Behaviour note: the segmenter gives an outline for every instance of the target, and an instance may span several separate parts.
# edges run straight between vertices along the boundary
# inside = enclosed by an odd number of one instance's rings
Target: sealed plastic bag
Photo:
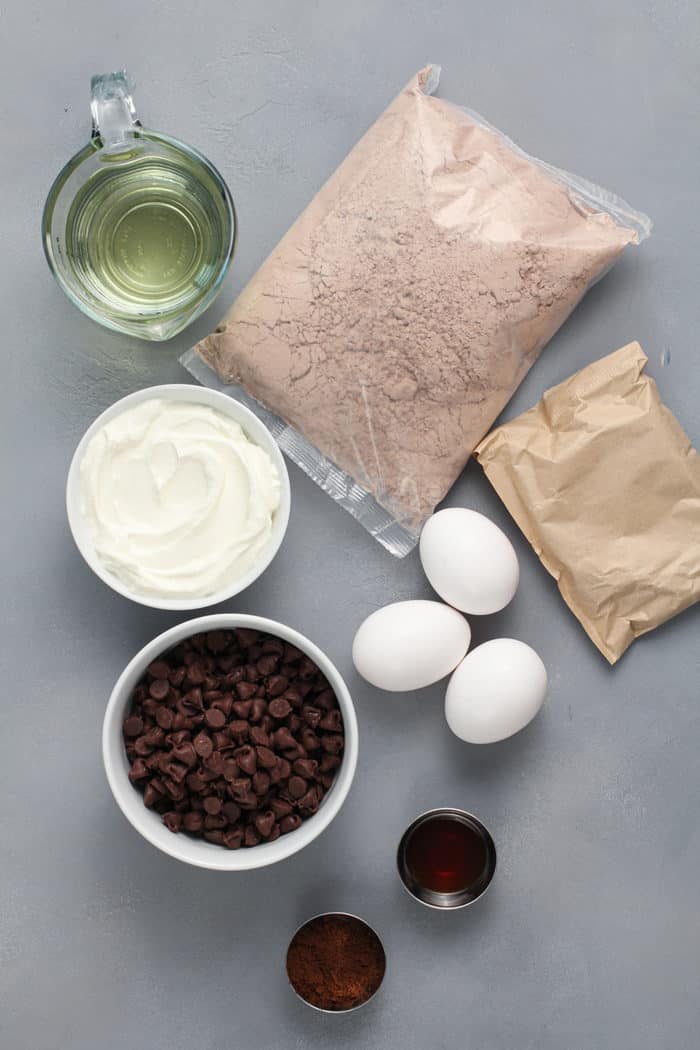
[[[562,597],[606,659],[614,664],[634,640],[700,600],[700,457],[670,411],[662,403],[655,382],[642,372],[648,359],[636,341],[592,364],[549,391],[536,407],[490,433],[475,451],[488,478],[547,569],[556,580]]]
[[[215,332],[182,359],[199,381],[228,390],[254,407],[272,428],[283,450],[394,554],[405,555],[415,543],[423,522],[443,497],[540,352],[589,287],[614,263],[626,246],[649,234],[650,220],[606,192],[528,157],[478,116],[432,96],[440,71],[429,66],[413,79],[354,148],[259,269]]]

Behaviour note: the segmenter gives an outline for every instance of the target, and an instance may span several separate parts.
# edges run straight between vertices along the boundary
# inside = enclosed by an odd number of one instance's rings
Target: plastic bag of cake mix
[[[250,281],[216,330],[182,359],[200,382],[228,391],[251,406],[272,429],[283,451],[395,555],[405,555],[414,546],[423,523],[446,493],[549,339],[588,290],[629,246],[649,235],[651,221],[611,194],[530,157],[474,113],[432,96],[440,70],[429,66],[416,75],[345,158]]]

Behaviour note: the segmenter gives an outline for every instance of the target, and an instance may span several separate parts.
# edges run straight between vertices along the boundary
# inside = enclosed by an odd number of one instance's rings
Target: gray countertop
[[[125,1],[112,7],[81,1],[40,5],[9,0],[0,12],[3,341],[2,422],[2,669],[0,931],[0,1044],[4,1050],[73,1050],[370,1047],[374,1050],[470,1047],[549,1050],[694,1050],[698,1041],[697,973],[700,962],[698,788],[700,776],[700,606],[638,642],[613,670],[599,657],[473,462],[447,501],[485,511],[511,535],[521,560],[521,587],[508,610],[473,625],[476,640],[509,634],[533,644],[549,668],[551,687],[544,711],[526,731],[501,745],[473,749],[449,735],[441,710],[444,685],[406,696],[381,695],[359,680],[349,659],[352,634],[367,612],[391,600],[431,596],[416,555],[395,561],[295,468],[290,468],[294,505],[287,539],[271,570],[227,607],[272,616],[304,631],[328,652],[350,684],[361,723],[360,759],[354,787],[336,822],[312,846],[276,868],[229,877],[186,867],[153,850],[124,820],[108,792],[99,749],[102,714],[114,680],[137,648],[180,618],[130,604],[107,589],[86,567],[69,539],[63,485],[73,447],[94,416],[120,396],[154,382],[187,381],[177,355],[212,326],[318,186],[407,79],[429,60],[442,64],[441,95],[479,110],[533,153],[618,191],[656,220],[653,235],[594,289],[533,369],[504,414],[506,419],[535,403],[545,388],[635,337],[650,355],[649,371],[696,446],[700,444],[698,130],[698,9],[690,3],[637,0],[487,4],[450,0],[166,3]],[[88,139],[88,77],[124,65],[130,70],[142,120],[201,148],[225,174],[240,212],[240,241],[234,267],[214,308],[170,345],[148,345],[104,331],[76,312],[53,282],[42,257],[38,225],[44,198],[57,169]],[[499,847],[499,871],[490,892],[476,907],[452,916],[424,910],[402,893],[393,864],[403,826],[423,809],[447,804],[470,808],[490,826]],[[297,1002],[285,984],[286,941],[300,921],[326,907],[358,912],[376,926],[386,945],[389,966],[383,990],[366,1010],[344,1018],[320,1016]]]

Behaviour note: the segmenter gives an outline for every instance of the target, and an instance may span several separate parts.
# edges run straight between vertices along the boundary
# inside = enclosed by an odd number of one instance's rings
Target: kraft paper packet
[[[550,574],[556,579],[563,598],[592,640],[612,665],[634,640],[700,600],[700,457],[672,413],[662,403],[654,381],[642,373],[648,360],[639,343],[634,342],[587,367],[559,385],[547,391],[539,405],[489,434],[474,451],[488,478]]]

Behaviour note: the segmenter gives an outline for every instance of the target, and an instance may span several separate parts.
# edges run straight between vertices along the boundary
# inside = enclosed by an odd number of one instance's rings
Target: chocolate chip
[[[217,731],[212,734],[212,738],[215,749],[222,751],[230,750],[236,745],[231,739],[229,734],[224,731]]]
[[[270,787],[270,777],[268,773],[263,770],[258,770],[253,774],[252,781],[252,790],[259,796],[265,796]]]
[[[181,697],[180,704],[185,712],[191,715],[196,715],[202,710],[203,704],[203,697],[201,689],[195,687],[189,690]]]
[[[205,711],[204,717],[207,725],[212,729],[221,729],[226,723],[226,716],[222,710],[212,707]]]
[[[230,790],[235,801],[240,797],[247,794],[250,790],[252,782],[250,777],[238,777],[230,783]]]
[[[274,732],[272,739],[274,746],[277,750],[282,750],[293,747],[296,745],[295,739],[288,727],[282,726]]]
[[[180,687],[184,680],[186,672],[185,673],[185,668],[181,667],[169,672],[168,676],[171,686],[176,689]]]
[[[331,773],[323,773],[319,772],[316,776],[317,782],[321,784],[324,787],[326,791],[330,789],[333,783],[334,778]]]
[[[307,724],[314,730],[319,724],[322,716],[320,709],[314,707],[306,704],[302,709],[302,717]]]
[[[285,643],[284,648],[284,656],[286,661],[293,662],[297,662],[301,660],[304,654],[296,647],[290,643]]]
[[[216,796],[209,796],[204,799],[204,809],[207,814],[213,815],[220,814],[222,807],[222,803]]]
[[[224,802],[221,808],[221,811],[230,824],[234,824],[240,819],[241,813],[241,809],[234,801],[229,800]]]
[[[312,786],[298,801],[298,805],[300,809],[310,813],[315,813],[319,806],[319,797],[316,788]]]
[[[206,781],[200,772],[195,772],[186,776],[186,782],[191,791],[198,793],[202,791],[206,786]]]
[[[153,807],[154,803],[163,797],[162,793],[155,788],[151,782],[146,785],[143,796],[144,805],[150,808]]]
[[[258,809],[259,803],[257,796],[254,792],[251,791],[240,795],[235,799],[242,810],[254,811]]]
[[[242,649],[248,649],[257,642],[259,636],[258,632],[252,629],[242,628],[235,628],[234,632]]]
[[[267,711],[267,705],[265,701],[259,697],[253,700],[249,717],[251,722],[259,722]]]
[[[224,684],[228,687],[234,686],[245,678],[245,674],[242,665],[234,668],[225,675]]]
[[[151,664],[147,669],[147,675],[152,679],[168,679],[170,672],[170,668],[167,662],[161,659],[158,659]]]
[[[283,754],[286,759],[292,762],[299,758],[306,758],[307,756],[306,752],[302,745],[297,742],[293,748],[285,749]]]
[[[133,715],[126,719],[124,726],[124,732],[126,736],[131,738],[138,737],[143,731],[144,726],[143,721],[140,717]]]
[[[170,691],[170,684],[167,677],[154,679],[149,686],[149,693],[152,698],[158,701],[165,699]]]
[[[235,828],[223,832],[223,844],[230,849],[237,849],[241,847],[243,839],[243,830],[240,828]]]
[[[300,776],[309,779],[313,779],[318,771],[318,763],[314,760],[306,758],[300,758],[295,761],[294,762],[292,767],[294,772]]]
[[[257,757],[257,762],[263,769],[271,769],[275,767],[277,763],[277,757],[271,749],[263,746],[259,746],[254,749]]]
[[[271,700],[268,706],[268,710],[270,715],[277,719],[282,719],[288,716],[291,712],[292,708],[288,701],[283,697],[278,697]]]
[[[190,812],[183,815],[183,825],[185,830],[192,833],[200,832],[203,828],[204,818],[200,812]]]
[[[233,756],[241,769],[244,773],[249,774],[254,773],[257,767],[256,749],[249,745],[245,745],[234,751]]]
[[[220,830],[206,830],[203,835],[204,839],[208,842],[219,845],[224,845],[224,833]]]
[[[278,819],[290,814],[294,811],[292,805],[289,801],[279,798],[273,798],[270,802],[270,808]]]
[[[188,667],[186,677],[189,683],[193,686],[201,685],[205,681],[206,673],[201,663],[197,661],[193,663]]]
[[[203,759],[203,763],[207,771],[219,776],[223,775],[224,765],[224,758],[220,751],[214,750],[211,755]]]
[[[287,786],[288,794],[294,799],[299,799],[306,793],[308,786],[305,780],[300,776],[294,775],[289,778]]]
[[[163,771],[176,783],[182,783],[188,772],[187,766],[176,761],[172,760],[162,765]]]
[[[171,729],[174,717],[174,712],[165,706],[162,706],[157,709],[155,717],[156,717],[156,721],[159,727],[167,731]]]
[[[193,745],[189,742],[185,742],[172,748],[171,754],[179,763],[183,763],[185,767],[192,768],[197,764],[197,756]]]
[[[208,649],[213,653],[219,653],[225,650],[229,644],[227,632],[220,630],[216,630],[207,633],[206,638],[206,644]]]
[[[269,636],[264,641],[261,646],[262,653],[273,653],[281,656],[284,651],[284,644],[281,639]]]
[[[292,708],[300,708],[303,702],[301,694],[298,689],[290,688],[285,691],[284,698],[288,701]]]
[[[341,758],[337,754],[326,753],[321,757],[319,769],[323,772],[332,772],[340,766],[341,762]]]
[[[329,711],[335,708],[336,700],[334,693],[329,689],[324,689],[315,696],[314,701],[315,706],[325,711]]]
[[[272,697],[279,697],[287,688],[289,684],[289,681],[287,677],[283,675],[273,675],[267,679],[266,686],[268,695]]]
[[[224,760],[223,769],[223,777],[227,782],[231,782],[238,778],[240,773],[240,768],[235,760],[235,759],[229,757]]]
[[[296,714],[291,714],[287,720],[287,725],[290,730],[292,734],[298,733],[304,723],[300,717]]]
[[[336,710],[328,711],[321,719],[319,723],[319,728],[326,731],[337,732],[342,728],[342,718],[340,711]]]
[[[227,693],[222,696],[212,701],[211,706],[220,710],[224,713],[226,719],[230,718],[233,704],[233,697],[231,693]]]
[[[253,745],[264,746],[269,747],[271,741],[267,732],[260,726],[253,726],[250,728],[249,739]]]
[[[134,749],[137,756],[142,757],[146,757],[152,753],[153,749],[149,744],[147,739],[145,736],[141,736],[134,742]]]
[[[189,733],[182,730],[170,732],[170,733],[166,735],[165,742],[169,747],[176,747],[186,742],[189,742]]]
[[[298,670],[299,676],[303,679],[311,679],[316,675],[317,669],[316,665],[308,657],[304,657],[300,663]]]
[[[281,781],[288,779],[291,774],[291,763],[286,759],[282,757],[278,757],[276,769],[279,773]]]
[[[260,835],[254,825],[250,824],[246,826],[244,834],[244,843],[246,847],[251,847],[259,844],[261,840]]]
[[[146,730],[144,734],[144,738],[152,748],[159,748],[164,745],[165,739],[165,731],[155,724]]]
[[[186,792],[186,788],[184,784],[179,784],[174,781],[170,777],[164,776],[162,780],[166,792],[169,797],[175,801],[179,801],[185,798]]]
[[[257,669],[260,675],[265,676],[273,674],[276,670],[279,663],[279,654],[265,654],[256,662]]]
[[[282,817],[279,822],[279,826],[281,833],[285,834],[296,829],[302,825],[302,819],[298,814],[290,813]]]
[[[187,715],[178,711],[174,716],[172,728],[177,731],[187,730],[188,731],[194,728],[195,724],[193,720]]]
[[[310,727],[304,726],[300,731],[299,736],[300,742],[307,752],[312,752],[320,749],[320,740]]]
[[[328,753],[336,755],[342,751],[344,746],[344,739],[342,735],[333,735],[329,734],[322,737],[321,744],[322,749]]]
[[[248,681],[238,681],[235,686],[235,690],[240,700],[247,700],[255,696],[257,689],[256,685]],[[240,715],[240,712],[234,707],[235,712]]]
[[[179,812],[169,811],[163,815],[163,822],[171,833],[178,833],[182,826],[183,820],[182,816]]]
[[[193,744],[196,752],[200,757],[205,758],[210,756],[213,750],[213,742],[205,732],[201,731],[193,738]]]
[[[255,827],[263,838],[267,838],[272,830],[275,822],[275,814],[270,810],[255,813],[254,821]]]
[[[248,722],[242,719],[238,719],[229,723],[228,731],[232,739],[240,743],[248,738],[250,729]]]

